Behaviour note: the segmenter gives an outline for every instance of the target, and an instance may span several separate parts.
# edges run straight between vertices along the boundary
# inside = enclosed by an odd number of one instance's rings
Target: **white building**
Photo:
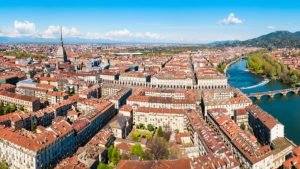
[[[141,107],[163,108],[176,109],[196,109],[196,95],[193,91],[185,90],[172,90],[152,89],[139,89],[134,92],[127,100],[127,104],[133,106],[135,105]]]
[[[218,72],[215,68],[211,67],[202,67],[204,68],[199,68],[196,73],[197,77],[197,87],[200,89],[219,89],[226,88],[228,87],[227,78],[222,74]]]
[[[156,127],[168,127],[172,130],[178,130],[182,132],[187,129],[186,128],[186,121],[187,121],[185,113],[186,113],[186,110],[180,109],[172,109],[156,108],[142,107],[138,107],[133,109],[133,123],[136,125],[140,124],[144,124],[146,127],[149,123]]]
[[[249,114],[249,124],[251,127],[255,136],[258,138],[261,144],[271,144],[274,139],[284,137],[284,125],[282,125],[279,121],[269,114],[257,106],[256,105],[252,105],[246,108]]]
[[[55,163],[65,155],[70,155],[74,150],[74,131],[72,127],[68,122],[64,121],[59,122],[54,124],[50,127],[46,129],[42,127],[42,130],[37,129],[36,133],[31,132],[23,129],[15,131],[14,129],[10,128],[0,128],[0,158],[8,164],[10,168],[17,169],[17,168],[32,169],[46,168]]]

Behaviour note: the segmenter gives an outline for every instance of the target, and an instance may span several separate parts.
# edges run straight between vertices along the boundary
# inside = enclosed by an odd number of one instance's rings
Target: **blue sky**
[[[23,36],[27,36],[49,38],[57,38],[59,31],[59,26],[62,25],[65,37],[75,37],[95,39],[106,39],[130,41],[171,42],[184,42],[197,43],[224,40],[243,40],[278,30],[300,31],[300,1],[294,0],[287,0],[283,1],[275,0],[217,0],[213,1],[199,0],[149,0],[145,1],[139,0],[108,0],[104,1],[100,0],[71,1],[67,0],[25,0],[2,0],[0,7],[0,36],[18,37]]]

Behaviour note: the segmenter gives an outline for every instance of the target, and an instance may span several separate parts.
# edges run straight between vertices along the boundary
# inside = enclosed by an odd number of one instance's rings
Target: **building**
[[[64,63],[68,61],[67,54],[64,48],[62,34],[62,27],[61,30],[61,34],[60,45],[58,47],[56,55],[56,59],[58,63]]]
[[[226,156],[215,156],[211,154],[208,154],[210,155],[197,157],[192,159],[191,162],[193,169],[231,169],[240,169],[239,163],[234,159]]]
[[[196,72],[197,78],[197,87],[200,89],[218,89],[227,88],[228,86],[227,79],[224,74],[222,74],[212,67],[201,67],[203,68],[199,68]]]
[[[77,103],[77,109],[82,113],[81,117],[73,122],[72,125],[76,132],[76,144],[77,146],[81,146],[84,144],[91,138],[101,129],[107,124],[107,122],[115,116],[116,112],[115,108],[113,103],[100,99],[90,100],[81,101]],[[81,106],[79,104],[80,102]]]
[[[175,169],[192,169],[189,159],[177,159],[175,160],[141,160],[143,161],[137,160],[121,160],[118,164],[116,168],[119,169],[151,169],[149,168],[162,169],[170,168]]]
[[[19,80],[18,76],[16,74],[12,74],[10,75],[0,75],[0,84],[4,84],[8,83],[9,84],[16,85],[16,84]]]
[[[249,124],[254,134],[258,139],[260,143],[264,145],[269,144],[275,139],[277,138],[284,137],[284,127],[279,121],[256,105],[251,105],[246,108],[247,111],[249,115]]]
[[[116,80],[118,80],[120,74],[119,71],[109,70],[106,69],[102,71],[100,75],[100,78],[102,82],[112,82]]]
[[[291,158],[287,159],[283,164],[283,169],[296,169],[300,168],[300,147],[297,147],[293,149],[292,152],[293,153]]]
[[[137,89],[127,100],[127,104],[133,106],[135,105],[141,107],[163,108],[172,109],[196,109],[197,106],[196,101],[196,93],[190,90],[179,90],[181,89],[175,90],[174,90],[152,89],[146,88],[148,89]]]
[[[131,116],[125,116],[121,114],[117,114],[108,124],[108,125],[111,129],[113,133],[116,138],[121,138],[125,139],[130,132],[132,128]]]
[[[0,86],[0,91],[15,92],[15,90],[16,86],[11,84],[3,84],[1,85]]]
[[[273,140],[271,145],[273,156],[274,162],[273,160],[274,166],[274,168],[278,168],[282,167],[282,166],[286,160],[287,160],[292,156],[294,148],[297,147],[291,141],[284,137],[280,137],[282,138],[277,138]]]
[[[116,109],[118,109],[122,106],[126,104],[126,100],[132,93],[132,89],[128,88],[121,88],[120,90],[110,97],[109,98],[109,102],[110,100],[113,104],[114,103]]]
[[[67,155],[71,155],[73,152],[75,147],[74,136],[74,131],[72,127],[68,122],[64,121],[59,122],[55,123],[50,127],[46,129],[44,128],[38,128],[36,133],[28,131],[23,129],[17,130],[10,128],[1,127],[0,132],[0,158],[6,162],[11,168],[29,168],[31,169],[46,168],[57,162],[63,157]]]
[[[194,149],[189,149],[189,151],[185,153],[190,157],[193,157],[206,156],[210,154],[214,154],[214,156],[227,156],[229,159],[234,160],[233,154],[232,152],[227,146],[222,139],[213,128],[210,127],[200,115],[200,113],[196,111],[193,111],[186,114],[188,119],[187,128],[190,134],[190,137],[193,144],[196,148],[197,151],[190,151]]]
[[[64,92],[60,91],[57,91],[49,90],[39,87],[31,87],[19,86],[16,91],[16,93],[29,96],[33,96],[41,99],[47,101],[50,105],[53,104],[60,102],[67,99],[68,98],[68,94]],[[46,84],[41,84],[44,85]]]
[[[175,71],[162,71],[158,73],[151,77],[151,85],[157,88],[176,89],[192,89],[194,84],[194,80],[192,72],[186,72],[178,71],[173,70]]]
[[[238,109],[234,110],[234,120],[238,126],[242,127],[243,125],[244,127],[244,129],[248,129],[249,124],[248,123],[248,111],[247,113],[246,109]]]
[[[241,109],[246,107],[252,104],[252,100],[247,97],[247,96],[237,89],[229,88],[227,89],[226,89],[205,90],[202,97],[203,99],[204,111],[204,115],[207,116],[207,109],[223,108],[227,110],[227,114],[231,116],[234,116],[234,110]]]
[[[257,169],[262,169],[260,168],[269,169],[274,169],[274,157],[270,145],[261,146],[258,142],[254,135],[241,129],[229,116],[222,112],[218,109],[212,109],[208,111],[208,122],[214,129],[218,131],[217,133],[222,137],[226,145],[229,145],[234,154],[234,157],[239,160],[242,168]]]
[[[147,73],[140,72],[134,71],[129,71],[131,72],[122,73],[119,77],[119,83],[125,85],[143,86],[147,85],[145,84],[149,82],[150,82],[150,75]]]
[[[33,96],[28,96],[14,93],[5,91],[1,91],[0,94],[0,102],[2,102],[5,104],[12,104],[16,105],[17,109],[21,109],[24,108],[24,110],[29,111],[27,112],[36,111],[40,109],[40,99]]]
[[[186,129],[186,122],[187,120],[185,114],[187,110],[181,109],[172,109],[160,108],[142,107],[138,107],[133,109],[133,123],[136,125],[140,124],[144,124],[146,126],[151,123],[154,127],[159,127],[168,128],[174,131],[178,129],[181,133],[182,132]]]
[[[91,98],[100,98],[101,94],[101,88],[99,84],[96,84],[86,89],[80,91],[79,93],[79,97],[88,99]]]
[[[18,112],[15,112],[7,114],[0,116],[0,125],[5,125],[3,126],[10,127],[16,129],[26,128],[30,128],[31,122],[30,116],[26,113],[20,111],[16,111]]]

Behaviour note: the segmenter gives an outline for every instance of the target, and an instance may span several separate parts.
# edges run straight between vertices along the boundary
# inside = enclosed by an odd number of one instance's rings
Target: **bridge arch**
[[[279,95],[284,96],[292,94],[299,94],[300,92],[300,87],[296,87],[298,88],[292,88],[277,90],[262,92],[253,93],[249,93],[247,96],[250,98],[255,99],[260,99],[267,98],[265,97],[271,98],[275,97]]]
[[[264,94],[260,96],[259,99],[262,100],[264,98],[271,99],[272,97],[272,95],[268,94]]]
[[[273,98],[274,98],[278,96],[283,97],[281,96],[285,96],[285,94],[281,92],[277,92],[279,93],[275,93],[273,94]]]
[[[286,95],[293,94],[298,94],[298,91],[291,90],[291,91],[286,92]]]
[[[250,96],[248,97],[252,100],[258,100],[257,96]]]

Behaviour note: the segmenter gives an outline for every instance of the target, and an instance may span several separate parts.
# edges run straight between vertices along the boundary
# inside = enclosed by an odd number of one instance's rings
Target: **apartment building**
[[[24,110],[28,111],[28,112],[32,111],[36,111],[40,109],[40,99],[36,97],[32,96],[28,96],[15,93],[5,91],[1,91],[0,94],[0,102],[2,102],[5,104],[12,104],[16,105],[17,109],[24,108]]]
[[[254,134],[258,139],[260,143],[264,145],[272,143],[273,140],[277,138],[284,137],[284,125],[282,125],[279,121],[256,105],[253,105],[246,107],[246,109],[249,114],[249,124],[251,127]]]
[[[163,108],[176,109],[196,109],[197,105],[196,104],[196,96],[195,92],[188,90],[173,90],[153,89],[137,89],[127,100],[127,104],[131,105],[131,106],[135,105],[141,107]]]

